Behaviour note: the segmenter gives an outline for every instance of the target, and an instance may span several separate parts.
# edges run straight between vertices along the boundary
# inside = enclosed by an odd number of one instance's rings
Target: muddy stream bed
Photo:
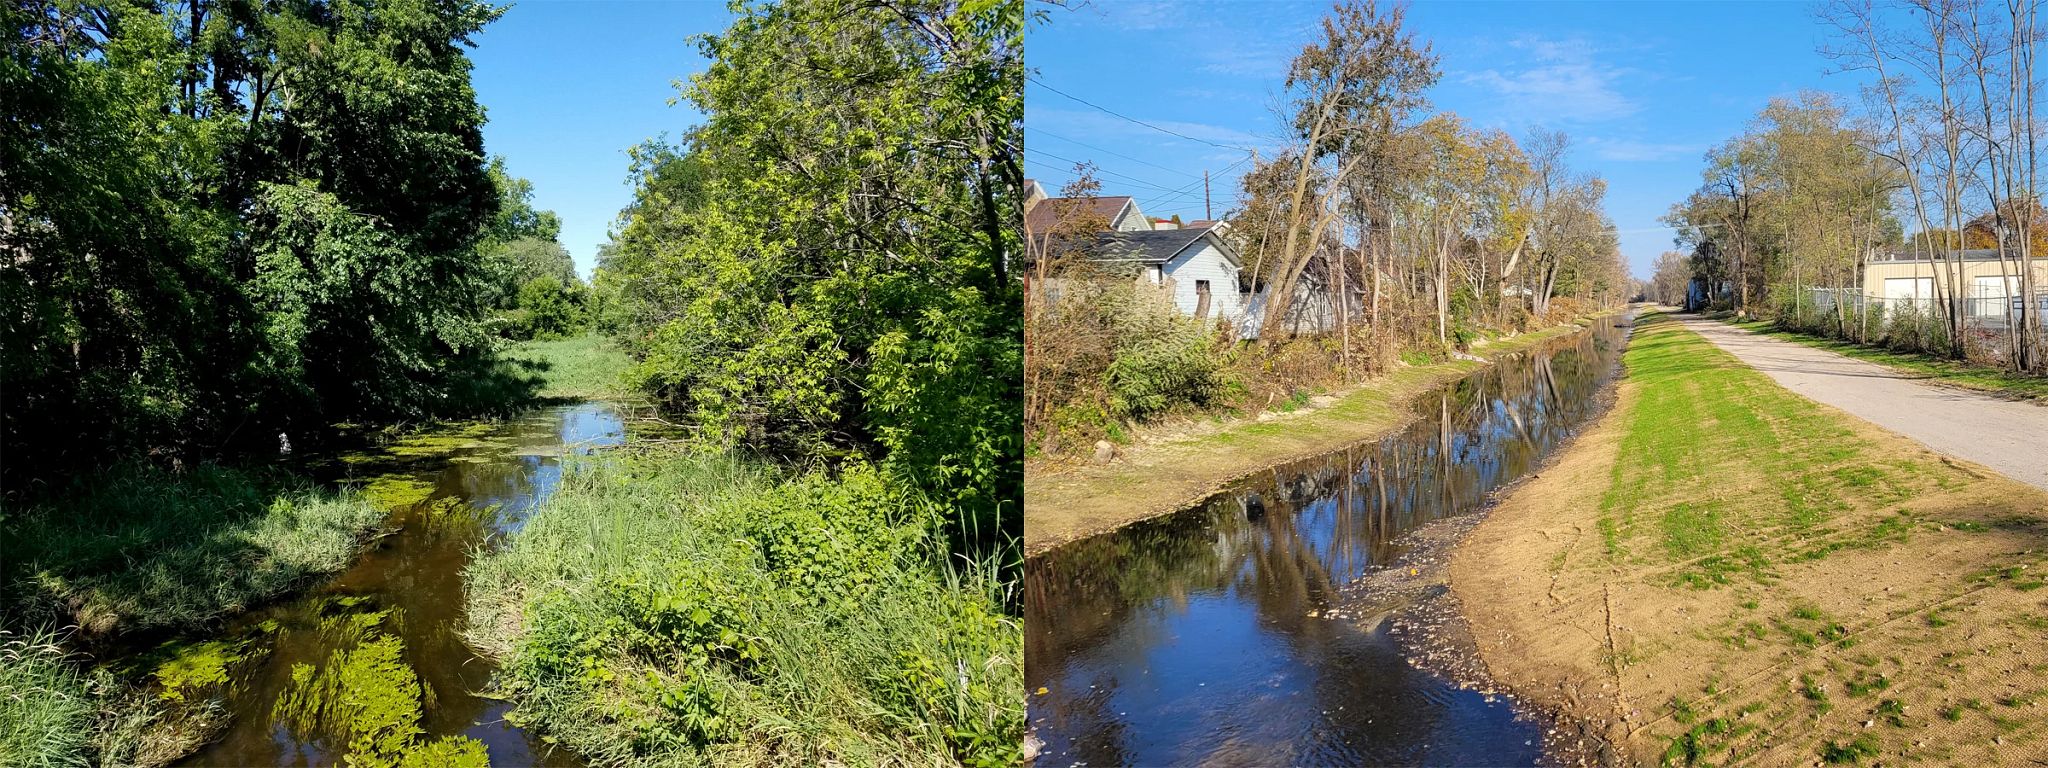
[[[1034,765],[1522,765],[1542,763],[1549,723],[1487,687],[1468,651],[1440,638],[1457,630],[1442,584],[1426,578],[1499,490],[1526,476],[1606,407],[1630,324],[1628,317],[1607,316],[1588,329],[1509,356],[1414,403],[1420,419],[1383,438],[1247,477],[1191,509],[1056,548],[1026,563],[1026,672],[1031,732],[1045,745]]]
[[[322,480],[361,487],[391,511],[390,532],[347,569],[290,598],[239,617],[216,636],[178,641],[172,658],[156,661],[158,680],[174,680],[164,670],[179,670],[184,687],[166,685],[164,694],[197,718],[213,738],[179,766],[339,766],[351,753],[377,762],[404,753],[475,739],[495,766],[577,766],[578,760],[505,719],[510,704],[485,696],[494,668],[461,638],[466,619],[463,571],[477,552],[518,534],[530,511],[561,483],[563,456],[621,444],[627,433],[621,406],[592,401],[540,409],[508,421],[409,437],[376,451],[324,459],[312,469]],[[408,741],[378,742],[406,721],[419,729]]]

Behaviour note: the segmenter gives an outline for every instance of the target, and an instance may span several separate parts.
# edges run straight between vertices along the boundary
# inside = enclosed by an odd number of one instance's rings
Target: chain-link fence
[[[1844,339],[1914,351],[1945,351],[1950,347],[1948,311],[1951,299],[1941,296],[1879,296],[1856,289],[1809,288],[1804,291],[1780,293],[1795,298],[1779,308],[1779,315],[1795,326]],[[1965,290],[1958,305],[1966,352],[1991,360],[2003,360],[2010,347],[2010,337],[2028,310],[2038,317],[2048,318],[2048,291],[2036,292],[2031,309],[2019,294],[1973,287]],[[2048,345],[2048,332],[2036,337],[2036,345]]]

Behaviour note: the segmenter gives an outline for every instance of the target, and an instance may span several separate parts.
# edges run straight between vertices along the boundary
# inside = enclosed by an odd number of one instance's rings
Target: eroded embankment
[[[2048,752],[2048,661],[2031,652],[2048,640],[2048,595],[2038,574],[2048,563],[2048,495],[1922,447],[1785,390],[1668,318],[1654,315],[1639,324],[1614,409],[1551,467],[1507,497],[1455,550],[1450,565],[1451,584],[1490,676],[1537,706],[1573,717],[1613,744],[1617,763],[1796,764],[1921,760],[1947,764],[2012,764]]]
[[[1114,463],[1053,471],[1037,465],[1027,467],[1025,490],[1025,543],[1027,555],[1034,556],[1060,545],[1194,506],[1236,480],[1277,466],[1326,454],[1349,445],[1385,436],[1416,418],[1410,403],[1420,395],[1491,364],[1493,359],[1583,330],[1585,321],[1614,313],[1609,310],[1575,322],[1490,343],[1477,350],[1488,361],[1454,360],[1432,365],[1402,368],[1342,394],[1327,406],[1259,419],[1246,419],[1215,428],[1199,428],[1120,449]]]

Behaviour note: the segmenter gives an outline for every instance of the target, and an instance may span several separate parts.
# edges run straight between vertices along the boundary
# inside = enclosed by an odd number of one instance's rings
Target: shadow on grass
[[[343,568],[387,513],[360,496],[316,489],[282,473],[203,464],[181,472],[131,463],[11,510],[0,532],[0,622],[23,627],[77,625],[86,635],[103,636],[141,631],[188,629],[203,626],[305,583],[309,578]]]

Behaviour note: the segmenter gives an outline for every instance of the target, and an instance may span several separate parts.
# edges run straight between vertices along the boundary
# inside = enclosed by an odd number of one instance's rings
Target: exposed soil
[[[2048,755],[2048,682],[2048,593],[2038,575],[2048,561],[2048,495],[1821,406],[1888,460],[1925,464],[1924,487],[1904,496],[1838,510],[1826,529],[1801,535],[1745,532],[1773,563],[1755,573],[1703,589],[1672,581],[1675,570],[1699,566],[1606,552],[1600,527],[1603,493],[1618,479],[1615,467],[1640,385],[1623,379],[1615,408],[1538,476],[1514,491],[1453,551],[1448,567],[1451,587],[1487,675],[1532,704],[1576,722],[1576,730],[1613,746],[1611,753],[1558,756],[1614,764],[1812,765],[1827,762],[2012,766]],[[1849,545],[1802,549],[1882,525],[1903,520],[1896,536],[1860,539]],[[1741,499],[1758,490],[1745,478],[1703,493]]]
[[[1332,398],[1319,398],[1302,410],[1222,423],[1190,422],[1147,429],[1130,445],[1118,446],[1115,461],[1100,465],[1062,465],[1038,460],[1027,465],[1025,489],[1025,544],[1027,556],[1036,555],[1064,543],[1103,533],[1132,523],[1189,508],[1247,475],[1387,435],[1416,418],[1409,404],[1421,394],[1491,363],[1489,359],[1476,358],[1416,367],[1404,367]],[[1492,360],[1583,329],[1583,325],[1567,324],[1493,342],[1477,350]]]

